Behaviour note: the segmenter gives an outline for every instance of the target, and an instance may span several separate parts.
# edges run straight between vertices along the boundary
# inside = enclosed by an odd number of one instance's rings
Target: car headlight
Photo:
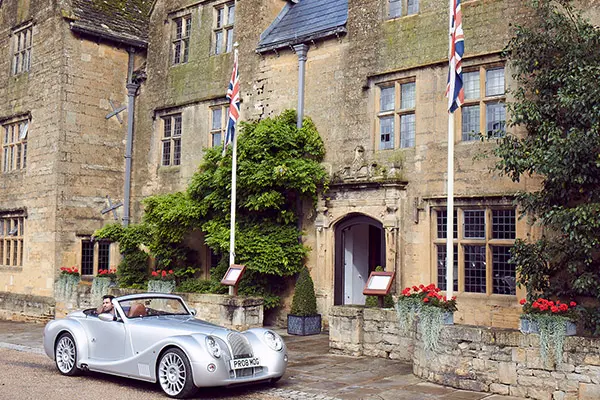
[[[266,331],[264,334],[265,341],[268,346],[272,349],[276,351],[278,351],[282,350],[283,346],[283,341],[279,335],[271,331]]]
[[[208,351],[212,356],[216,358],[220,358],[221,354],[221,349],[219,345],[215,339],[211,336],[207,336],[206,339],[206,343]]]

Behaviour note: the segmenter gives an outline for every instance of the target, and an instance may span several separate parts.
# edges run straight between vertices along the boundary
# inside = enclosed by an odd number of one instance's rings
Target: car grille
[[[252,377],[256,375],[258,375],[263,372],[263,367],[253,367],[249,368],[246,368],[233,371],[232,372],[234,373],[229,375],[233,375],[237,378],[248,377]]]
[[[253,356],[252,349],[247,339],[242,335],[236,332],[231,332],[227,338],[232,350],[232,355],[234,359],[244,358],[248,358]]]

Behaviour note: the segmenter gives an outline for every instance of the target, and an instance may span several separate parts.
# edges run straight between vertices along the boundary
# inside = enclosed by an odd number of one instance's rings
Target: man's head
[[[103,302],[102,306],[103,312],[109,312],[113,310],[112,299],[115,297],[112,295],[104,295],[103,298]]]

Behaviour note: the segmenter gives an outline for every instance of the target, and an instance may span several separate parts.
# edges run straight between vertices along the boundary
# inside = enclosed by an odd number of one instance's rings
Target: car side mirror
[[[111,322],[115,320],[115,318],[112,314],[108,313],[102,313],[98,315],[98,318],[102,321],[107,322]]]
[[[190,313],[194,316],[198,315],[197,314],[197,310],[193,308],[191,310],[190,308]]]

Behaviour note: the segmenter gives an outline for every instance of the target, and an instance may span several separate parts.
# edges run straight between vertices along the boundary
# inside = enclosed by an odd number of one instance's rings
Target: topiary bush
[[[292,302],[291,311],[290,311],[292,315],[301,316],[309,316],[317,314],[316,295],[315,296],[314,284],[309,271],[305,265],[300,272],[299,276],[296,282],[295,289]]]

